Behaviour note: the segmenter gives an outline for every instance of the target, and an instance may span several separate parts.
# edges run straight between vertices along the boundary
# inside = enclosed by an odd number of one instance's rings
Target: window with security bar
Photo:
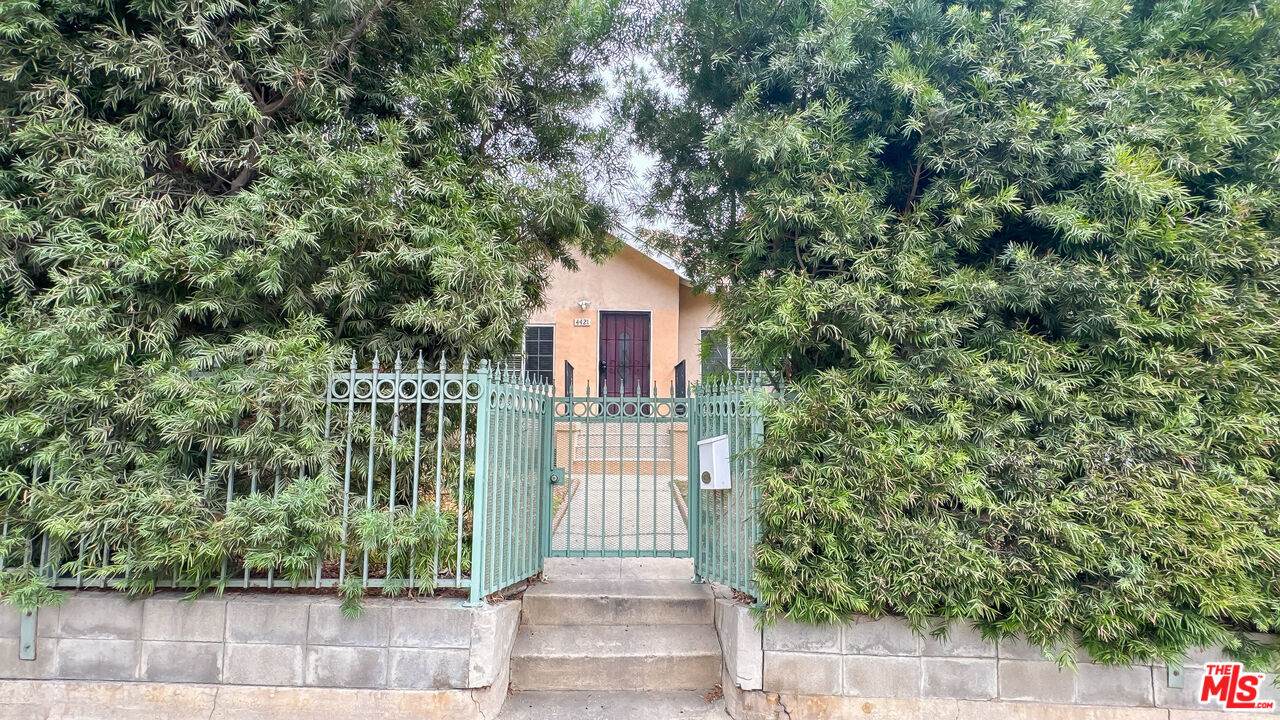
[[[702,328],[701,333],[701,375],[706,377],[728,373],[732,367],[732,358],[728,339],[723,332],[715,328]]]
[[[546,325],[530,325],[525,328],[523,360],[523,371],[526,378],[540,380],[547,383],[553,383],[554,336],[554,326]]]

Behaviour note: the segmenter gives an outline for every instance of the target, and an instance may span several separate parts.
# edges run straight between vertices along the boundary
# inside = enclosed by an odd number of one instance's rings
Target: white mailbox
[[[699,487],[704,490],[722,490],[731,488],[729,453],[729,439],[726,434],[698,441],[699,463]]]

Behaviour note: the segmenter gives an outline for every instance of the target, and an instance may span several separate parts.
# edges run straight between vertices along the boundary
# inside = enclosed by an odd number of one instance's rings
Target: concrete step
[[[687,580],[586,579],[538,584],[528,589],[523,596],[522,622],[529,625],[670,625],[709,624],[713,622],[713,594],[709,585],[692,583]]]
[[[508,697],[497,720],[584,720],[590,718],[599,718],[607,720],[729,720],[730,716],[725,712],[723,700],[707,701],[705,692],[639,692],[617,691],[558,691],[554,692],[518,692]]]
[[[669,454],[613,449],[603,453],[598,449],[593,448],[589,455],[579,448],[572,457],[572,465],[577,472],[588,472],[588,465],[591,473],[612,473],[634,474],[638,465],[640,473],[647,475],[654,474],[664,477],[673,472],[670,468],[675,467],[674,474],[683,476],[687,470],[687,464],[683,462],[683,458],[674,458]]]
[[[692,558],[637,557],[633,558],[587,557],[549,557],[544,560],[544,578],[553,582],[588,579],[688,580],[692,578],[694,567]]]
[[[657,691],[708,690],[719,681],[721,654],[715,631],[710,625],[634,626],[525,625],[519,630],[511,658],[511,686],[517,690],[608,690]]]
[[[676,440],[666,428],[650,425],[646,425],[639,428],[629,427],[622,429],[611,427],[607,429],[596,428],[589,431],[578,431],[573,434],[575,444],[590,444],[594,446],[626,444],[631,446],[660,447],[670,448],[676,445]]]
[[[631,442],[660,443],[671,445],[676,442],[675,433],[662,425],[644,424],[642,425],[625,425],[621,428],[614,424],[604,429],[598,425],[588,430],[580,429],[573,430],[573,437],[597,439],[599,438],[624,439]]]
[[[583,442],[587,441],[596,442],[602,441],[619,442],[652,446],[673,446],[677,440],[665,428],[649,425],[641,427],[638,432],[633,426],[620,430],[615,427],[607,429],[597,429],[590,431],[580,431],[574,433],[575,441]]]
[[[676,445],[669,436],[660,435],[655,438],[650,434],[643,432],[638,436],[633,432],[615,433],[600,432],[602,433],[582,433],[574,436],[575,444],[581,445],[588,444],[595,446],[609,445],[613,446],[620,445],[647,447],[661,447],[670,448]]]

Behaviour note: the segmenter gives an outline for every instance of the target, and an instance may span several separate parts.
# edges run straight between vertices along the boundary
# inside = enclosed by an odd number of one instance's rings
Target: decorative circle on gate
[[[366,400],[372,397],[373,391],[373,384],[371,379],[358,379],[355,383],[354,393],[357,400]]]
[[[378,390],[378,400],[390,400],[395,396],[396,390],[394,379],[388,378],[380,378],[377,384]]]
[[[399,388],[399,394],[402,400],[416,400],[420,389],[417,380],[407,379],[401,381]]]
[[[423,382],[420,389],[422,399],[429,399],[433,400],[438,398],[440,391],[440,384],[438,380],[431,379]]]
[[[330,397],[333,399],[345,399],[350,391],[350,383],[344,379],[337,379],[332,382],[330,386]]]
[[[455,379],[450,379],[445,382],[444,387],[444,397],[447,399],[460,399],[462,392],[462,381]]]
[[[481,395],[481,386],[479,382],[473,380],[468,382],[466,387],[467,399],[472,400],[478,400]]]

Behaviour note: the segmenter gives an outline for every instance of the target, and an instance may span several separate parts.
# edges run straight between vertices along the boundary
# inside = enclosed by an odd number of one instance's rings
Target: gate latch
[[[562,485],[565,483],[566,473],[565,468],[559,467],[551,469],[550,482],[552,486]]]

